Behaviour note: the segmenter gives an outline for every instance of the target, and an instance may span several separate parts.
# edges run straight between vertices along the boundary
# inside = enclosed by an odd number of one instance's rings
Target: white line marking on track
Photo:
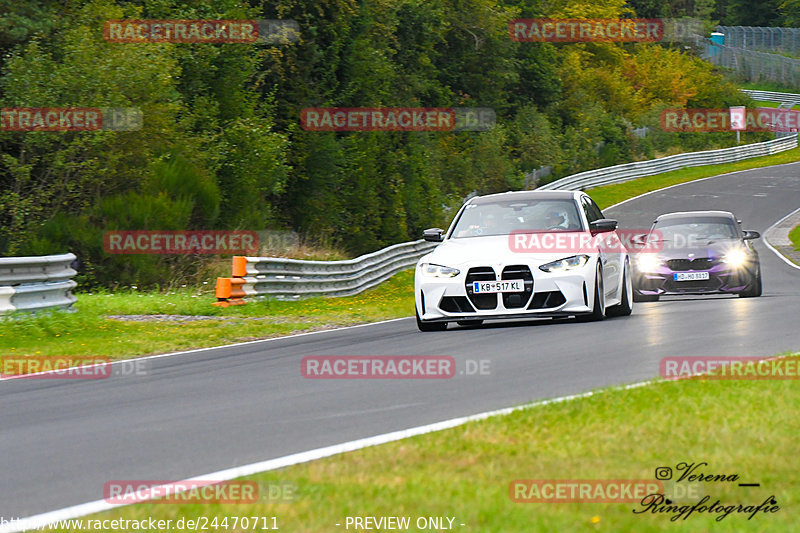
[[[800,210],[799,208],[783,217],[768,228],[764,233],[764,238],[762,238],[762,242],[783,261],[790,266],[796,269],[800,270],[800,266],[799,266],[794,263],[789,259],[782,254],[769,243],[766,236],[771,230],[786,219],[799,212]]]
[[[173,352],[112,361],[108,363],[102,363],[90,365],[76,366],[75,369],[82,368],[91,368],[103,364],[121,364],[127,362],[140,361],[152,359],[156,359],[205,351],[270,342],[297,337],[340,331],[357,328],[371,326],[409,319],[410,317],[403,317],[381,321],[330,329],[299,333],[283,336],[244,342]],[[26,378],[30,379],[31,376],[55,373],[63,370],[53,370],[49,371],[0,378],[0,382]]]

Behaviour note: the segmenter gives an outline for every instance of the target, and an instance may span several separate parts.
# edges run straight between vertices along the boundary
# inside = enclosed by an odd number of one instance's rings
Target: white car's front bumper
[[[589,261],[583,267],[556,273],[542,272],[537,265],[526,264],[529,272],[503,271],[512,267],[483,262],[459,267],[461,271],[457,276],[450,278],[435,278],[424,275],[418,263],[415,274],[415,299],[418,314],[423,321],[440,321],[481,319],[526,318],[577,315],[591,312],[590,302],[593,302],[594,294],[596,261]],[[477,295],[472,293],[471,286],[474,281],[487,281],[492,274],[498,279],[526,279],[526,292]],[[491,275],[487,268],[493,269]]]

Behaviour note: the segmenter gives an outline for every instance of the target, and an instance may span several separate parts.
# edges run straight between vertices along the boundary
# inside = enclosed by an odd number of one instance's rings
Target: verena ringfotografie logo
[[[736,115],[731,121],[731,109],[711,109],[695,108],[689,109],[669,108],[662,110],[660,117],[660,126],[662,130],[669,132],[724,132],[737,130],[742,131],[765,132],[795,132],[800,128],[800,111],[772,108],[745,109],[743,124],[737,124]]]
[[[103,35],[107,41],[118,43],[251,43],[262,42],[275,44],[296,42],[300,36],[298,23],[294,20],[211,20],[152,19],[148,20],[109,20],[104,24]]]
[[[218,230],[164,231],[134,230],[132,231],[109,231],[104,234],[104,250],[110,254],[226,254],[251,255],[258,252],[258,234],[253,231],[232,231]]]
[[[141,130],[143,121],[141,110],[134,108],[59,107],[45,107],[37,108],[22,107],[18,108],[0,108],[0,130],[7,131],[39,132],[52,131],[96,131],[100,130],[121,131],[132,131]]]
[[[301,374],[307,379],[448,379],[455,376],[456,364],[453,356],[306,356],[301,359]]]
[[[659,367],[661,377],[667,379],[683,379],[695,377],[707,380],[795,380],[800,379],[800,360],[791,358],[771,359],[765,359],[757,357],[739,357],[727,356],[717,357],[703,356],[701,357],[666,357],[661,359]]]
[[[518,503],[630,503],[639,502],[649,495],[664,494],[663,484],[657,480],[598,479],[582,480],[535,480],[525,479],[512,481],[509,485],[509,496],[512,501]]]
[[[309,131],[488,131],[496,125],[496,114],[492,108],[417,108],[413,107],[355,108],[334,107],[332,108],[306,108],[301,111],[300,123],[303,129]]]
[[[657,253],[663,249],[663,240],[660,232],[647,229],[630,229],[611,232],[594,233],[586,231],[530,231],[520,230],[511,232],[508,237],[508,245],[511,252],[518,253],[588,253],[595,252],[599,249],[609,253],[629,252],[634,253]]]
[[[112,376],[142,376],[147,374],[148,360],[119,361],[113,364],[108,357],[67,356],[14,356],[12,357],[0,357],[0,379],[104,379]]]
[[[509,33],[511,40],[519,42],[654,42],[663,40],[665,36],[665,23],[659,19],[542,19],[517,19],[509,22]]]

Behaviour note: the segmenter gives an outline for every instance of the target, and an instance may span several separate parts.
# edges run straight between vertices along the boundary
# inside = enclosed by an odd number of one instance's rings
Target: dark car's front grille
[[[532,274],[530,268],[525,265],[512,265],[504,268],[501,276],[501,280],[524,279],[524,292],[506,293],[502,293],[503,302],[504,306],[508,309],[522,308],[526,305],[533,291],[533,287],[534,283]]]
[[[565,303],[566,299],[561,291],[547,291],[535,293],[531,302],[527,309],[531,310],[536,309],[544,309],[557,307]]]
[[[712,277],[707,280],[675,281],[669,278],[665,281],[664,287],[666,291],[671,292],[709,291],[715,291],[719,290],[723,283],[716,277]]]
[[[716,264],[716,260],[709,258],[696,258],[694,259],[676,259],[668,260],[666,263],[669,268],[674,271],[705,270],[709,269]]]
[[[638,281],[637,286],[638,289],[646,291],[655,291],[663,287],[664,283],[664,279],[659,277],[655,279],[644,277]]]
[[[473,282],[478,281],[496,281],[496,275],[492,267],[476,267],[469,270],[466,277],[465,287],[467,295],[470,301],[477,309],[488,310],[497,308],[497,294],[474,294],[473,289]]]
[[[452,313],[473,313],[475,310],[466,297],[462,296],[443,296],[440,302],[439,306],[441,310]]]

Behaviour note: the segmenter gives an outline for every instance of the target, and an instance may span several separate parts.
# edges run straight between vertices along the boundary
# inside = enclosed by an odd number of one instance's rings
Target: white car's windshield
[[[458,238],[480,236],[507,235],[517,231],[582,231],[582,224],[575,202],[571,200],[508,200],[504,202],[472,204],[465,207],[455,225],[451,237]]]

